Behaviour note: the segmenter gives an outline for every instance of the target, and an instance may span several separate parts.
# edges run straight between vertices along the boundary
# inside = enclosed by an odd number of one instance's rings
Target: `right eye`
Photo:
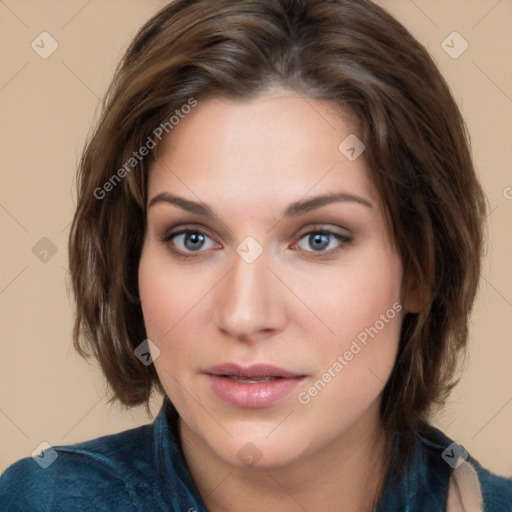
[[[203,232],[196,229],[181,229],[179,231],[168,233],[161,241],[167,245],[171,251],[179,256],[188,257],[194,253],[205,252],[200,250],[206,246],[206,249],[213,248],[213,242],[211,238]],[[210,242],[210,247],[208,247],[208,239]]]

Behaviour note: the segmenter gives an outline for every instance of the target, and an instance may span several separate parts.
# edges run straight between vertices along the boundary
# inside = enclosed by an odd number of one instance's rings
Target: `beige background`
[[[128,411],[106,404],[105,384],[95,364],[88,364],[75,355],[71,343],[72,313],[66,289],[67,256],[66,243],[75,202],[74,173],[82,145],[118,59],[140,25],[165,2],[124,0],[56,1],[0,0],[0,41],[2,45],[0,80],[0,147],[1,153],[0,212],[1,242],[0,299],[0,471],[19,458],[29,455],[40,443],[67,444],[130,428],[151,421],[142,408]],[[449,83],[465,115],[472,138],[475,161],[490,204],[488,257],[472,322],[470,356],[461,382],[436,424],[488,468],[502,475],[512,475],[512,282],[510,266],[512,259],[512,86],[512,0],[393,0],[381,2],[429,49]],[[455,30],[470,44],[467,50],[455,60],[444,51],[440,43]],[[45,30],[60,46],[51,56],[43,60],[30,45]],[[31,250],[42,237],[49,238],[57,251],[43,263]],[[155,413],[160,406],[160,398],[152,404]],[[455,49],[460,49],[461,40],[454,40]]]

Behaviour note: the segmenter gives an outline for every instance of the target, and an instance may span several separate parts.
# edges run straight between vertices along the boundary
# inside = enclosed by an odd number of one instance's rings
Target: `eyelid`
[[[159,238],[163,241],[173,236],[187,232],[198,232],[206,235],[213,240],[216,238],[216,237],[210,229],[201,224],[195,223],[184,223],[178,222],[164,229],[164,233]]]
[[[300,235],[295,236],[303,236],[311,232],[318,232],[316,231],[327,233],[334,235],[350,237],[352,231],[345,227],[339,226],[334,226],[330,223],[324,224],[326,223],[314,223],[309,225],[305,228],[301,228],[298,232]],[[348,233],[347,234],[339,232],[334,229],[342,230]]]
[[[352,239],[353,236],[352,231],[347,228],[340,226],[334,226],[331,224],[314,223],[304,228],[302,228],[293,236],[298,240],[302,239],[306,235],[319,232],[336,237],[340,237],[344,239]]]

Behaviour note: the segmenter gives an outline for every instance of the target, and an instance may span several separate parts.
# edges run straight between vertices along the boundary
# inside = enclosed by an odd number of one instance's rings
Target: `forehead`
[[[275,208],[309,194],[342,191],[363,196],[375,204],[379,201],[367,171],[363,153],[354,160],[347,158],[346,147],[358,143],[355,119],[342,114],[329,103],[304,97],[292,92],[277,90],[243,102],[211,97],[202,101],[174,127],[164,139],[150,170],[148,199],[164,190],[207,202],[235,201],[246,211],[266,205]]]

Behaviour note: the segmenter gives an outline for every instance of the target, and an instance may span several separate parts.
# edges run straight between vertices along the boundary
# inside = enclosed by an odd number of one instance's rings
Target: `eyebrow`
[[[343,202],[347,202],[359,204],[372,209],[374,208],[373,204],[367,200],[359,196],[343,192],[318,195],[306,200],[300,200],[287,206],[282,214],[283,217],[296,217],[310,212],[332,203]],[[164,203],[170,203],[188,212],[207,217],[218,217],[213,209],[204,203],[189,200],[166,192],[163,192],[156,195],[148,204],[148,208],[157,204]]]

